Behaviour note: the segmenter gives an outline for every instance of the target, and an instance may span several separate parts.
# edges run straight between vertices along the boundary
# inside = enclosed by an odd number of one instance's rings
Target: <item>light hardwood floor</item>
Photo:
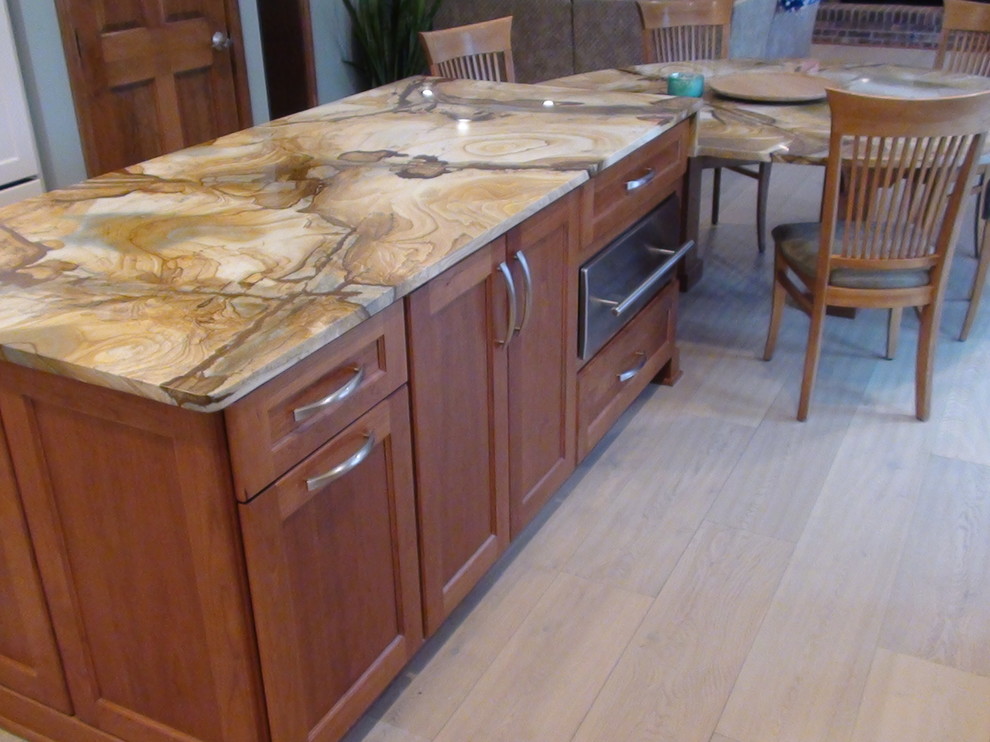
[[[771,255],[757,255],[752,225],[755,191],[750,180],[725,174],[722,223],[705,234],[709,242],[704,281],[681,297],[680,342],[684,375],[675,387],[650,387],[492,571],[348,736],[346,742],[643,742],[990,742],[990,309],[985,306],[967,343],[955,341],[965,309],[963,298],[975,263],[968,229],[957,253],[937,354],[933,412],[927,424],[913,419],[913,354],[918,322],[907,314],[898,359],[884,361],[885,315],[865,312],[853,321],[829,317],[818,382],[807,423],[794,421],[808,319],[788,307],[774,361],[760,361],[769,313]],[[822,170],[795,166],[774,166],[769,223],[816,218]]]
[[[884,361],[885,314],[863,312],[854,320],[829,317],[818,383],[807,423],[794,421],[808,319],[788,307],[776,356],[769,364],[759,360],[768,322],[771,257],[757,254],[751,227],[754,191],[750,180],[726,175],[722,224],[708,230],[705,278],[682,299],[679,332],[684,374],[677,386],[648,389],[487,578],[349,735],[346,742],[564,742],[626,742],[990,742],[990,311],[985,306],[967,343],[955,341],[965,309],[964,296],[975,264],[969,230],[965,228],[955,262],[937,353],[933,415],[928,423],[915,421],[913,390],[916,319],[906,315],[898,359]],[[821,169],[778,165],[773,175],[770,224],[816,218]]]

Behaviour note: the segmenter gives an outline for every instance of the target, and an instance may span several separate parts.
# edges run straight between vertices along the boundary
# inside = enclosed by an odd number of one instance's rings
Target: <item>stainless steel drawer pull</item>
[[[648,292],[674,268],[678,259],[686,253],[694,244],[694,240],[688,240],[675,251],[652,247],[651,250],[658,251],[669,255],[666,261],[655,270],[624,299],[620,302],[615,302],[611,310],[615,316],[621,315],[637,302],[644,294]],[[606,302],[610,304],[614,302]]]
[[[618,374],[617,373],[617,378],[620,383],[624,383],[630,380],[639,374],[645,366],[647,361],[646,353],[642,351],[638,351],[634,354],[641,358],[640,362],[634,367]]]
[[[516,329],[516,308],[517,298],[515,286],[510,270],[503,260],[498,267],[505,282],[508,301],[508,313],[506,325],[506,332],[504,340],[495,341],[500,345],[507,345],[511,340]]]
[[[323,474],[306,480],[307,491],[314,491],[328,484],[351,471],[363,462],[369,455],[376,444],[374,433],[367,433],[365,442],[360,449],[344,461]]]
[[[646,174],[638,179],[625,182],[627,193],[638,189],[650,183],[655,177],[656,173],[652,168],[648,168]]]
[[[348,397],[356,390],[363,380],[364,374],[364,366],[354,366],[353,375],[344,385],[320,400],[293,410],[294,419],[298,422],[304,420],[324,408]]]
[[[533,303],[533,283],[532,274],[527,260],[521,250],[515,254],[515,258],[519,261],[524,277],[524,287],[525,293],[523,317],[516,329],[521,332],[527,324],[532,311]]]

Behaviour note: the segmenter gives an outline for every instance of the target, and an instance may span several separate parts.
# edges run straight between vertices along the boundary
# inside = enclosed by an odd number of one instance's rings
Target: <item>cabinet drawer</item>
[[[582,261],[596,253],[604,244],[642,216],[678,187],[686,171],[688,140],[690,129],[688,122],[683,122],[661,136],[597,175],[585,187],[582,209]]]
[[[629,405],[668,362],[677,363],[675,341],[678,282],[673,281],[664,289],[603,348],[578,374],[578,458],[582,459],[604,435]],[[676,368],[672,368],[672,375],[676,375]]]
[[[398,302],[362,323],[286,372],[275,378],[230,407],[225,414],[236,493],[239,500],[246,501],[406,381],[407,371],[402,303]]]

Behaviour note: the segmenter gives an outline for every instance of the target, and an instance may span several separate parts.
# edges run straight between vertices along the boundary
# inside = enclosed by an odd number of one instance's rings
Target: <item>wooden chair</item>
[[[643,55],[646,63],[664,63],[716,59],[728,57],[733,0],[639,0],[638,5],[642,27]],[[717,158],[704,158],[703,167],[713,169],[712,224],[718,224],[720,203],[721,173],[723,167],[757,180],[757,245],[761,254],[766,249],[766,210],[771,170],[771,162],[740,163],[740,161]]]
[[[990,4],[968,0],[945,0],[944,5],[941,36],[936,53],[935,69],[990,77]],[[990,252],[984,246],[988,239],[986,226],[990,217],[990,202],[987,197],[990,184],[988,177],[988,165],[984,162],[979,169],[979,175],[973,189],[977,199],[974,218],[974,244],[978,260],[977,268],[969,295],[969,305],[959,338],[963,341],[967,338],[978,309],[990,262]]]
[[[904,307],[919,307],[920,324],[916,373],[916,418],[924,421],[929,417],[934,350],[951,252],[958,233],[961,205],[975,164],[981,154],[990,110],[990,92],[946,98],[916,100],[866,96],[830,89],[831,130],[820,223],[786,224],[774,228],[775,251],[772,314],[763,358],[769,360],[773,356],[786,294],[811,317],[797,418],[805,420],[817,370],[826,306],[892,309],[890,331]]]
[[[515,82],[515,73],[511,48],[511,16],[447,29],[419,33],[424,50],[431,75],[455,78],[511,82]]]

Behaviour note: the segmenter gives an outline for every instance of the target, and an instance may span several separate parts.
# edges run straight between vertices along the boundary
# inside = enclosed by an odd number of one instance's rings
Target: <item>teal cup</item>
[[[704,75],[691,72],[675,72],[667,76],[667,91],[669,95],[687,97],[702,97],[704,88]]]

